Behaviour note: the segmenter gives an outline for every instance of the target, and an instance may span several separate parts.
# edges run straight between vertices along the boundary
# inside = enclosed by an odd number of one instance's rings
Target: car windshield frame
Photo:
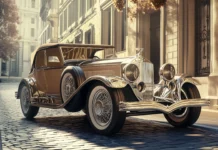
[[[59,46],[60,51],[61,49],[63,59],[64,61],[71,60],[85,60],[92,59],[95,55],[96,52],[100,51],[104,51],[104,52],[112,48],[100,47],[90,47],[92,46],[88,47],[84,46],[85,47],[80,46],[76,47],[78,46]],[[69,49],[68,50],[67,52],[62,51],[65,49]],[[65,56],[65,53],[69,53],[67,55],[69,56]]]

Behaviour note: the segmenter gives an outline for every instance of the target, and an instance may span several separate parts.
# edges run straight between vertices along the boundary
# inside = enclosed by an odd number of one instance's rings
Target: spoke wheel
[[[61,88],[61,92],[63,101],[66,102],[71,95],[76,89],[75,80],[71,73],[68,73],[64,74],[64,75],[62,79]]]
[[[190,107],[188,108],[182,108],[175,111],[170,114],[164,114],[165,117],[168,122],[172,125],[176,127],[185,127],[193,125],[198,119],[200,115],[201,111],[201,107]],[[189,85],[184,86],[181,93],[182,99],[189,99],[200,98],[200,95],[196,87],[188,84]]]
[[[24,113],[27,113],[29,109],[30,105],[30,94],[28,89],[25,85],[22,89],[21,96],[21,106]]]
[[[24,115],[27,119],[31,119],[35,117],[38,113],[39,107],[31,106],[30,101],[30,92],[27,86],[24,85],[21,90],[20,102],[22,111]]]
[[[107,128],[111,121],[113,113],[112,101],[111,97],[109,93],[105,88],[101,86],[97,86],[92,92],[89,98],[89,106],[90,114],[92,121],[99,130],[103,130],[103,129]]]
[[[124,96],[121,89],[111,89],[105,86],[104,84],[100,83],[96,83],[90,87],[88,94],[86,107],[87,111],[87,115],[90,123],[93,128],[97,133],[105,135],[110,135],[119,132],[123,125],[125,121],[126,116],[126,112],[120,112],[119,109],[119,102],[124,99]]]
[[[61,77],[60,91],[63,102],[67,104],[63,107],[68,111],[71,112],[75,112],[79,111],[85,107],[85,98],[86,98],[79,90],[70,100],[70,98],[80,86],[86,80],[85,75],[83,71],[80,67],[76,66],[68,66],[64,71]]]

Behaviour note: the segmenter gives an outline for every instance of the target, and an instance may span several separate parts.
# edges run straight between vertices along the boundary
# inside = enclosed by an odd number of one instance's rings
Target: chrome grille
[[[138,79],[134,82],[133,86],[133,90],[135,94],[139,99],[140,100],[144,100],[142,101],[147,100],[145,101],[149,100],[149,101],[153,99],[154,80],[154,73],[153,64],[149,62],[139,62],[141,63],[137,64],[139,68],[140,72],[140,75]],[[145,85],[146,86],[144,90],[141,92],[138,91],[137,86],[140,82],[143,82]]]

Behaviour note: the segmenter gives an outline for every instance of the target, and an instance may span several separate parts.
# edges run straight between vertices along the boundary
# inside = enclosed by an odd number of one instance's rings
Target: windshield
[[[95,53],[95,52],[99,51],[103,51],[105,49],[95,49],[88,47],[90,48],[84,47],[61,47],[61,48],[63,55],[64,60],[74,59],[79,60],[84,60],[93,58],[93,57]]]

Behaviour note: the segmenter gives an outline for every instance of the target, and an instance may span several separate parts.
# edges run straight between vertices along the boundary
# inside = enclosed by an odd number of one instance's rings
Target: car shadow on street
[[[115,148],[126,149],[124,148],[137,149],[173,149],[177,148],[180,149],[199,149],[210,148],[208,149],[218,148],[218,131],[208,130],[204,128],[197,127],[185,128],[175,128],[165,123],[158,121],[154,121],[141,119],[131,118],[127,118],[124,126],[120,132],[112,136],[104,136],[96,134],[92,129],[86,117],[87,116],[63,116],[59,117],[55,117],[37,118],[32,121],[31,122],[39,127],[43,127],[49,129],[56,130],[56,136],[58,136],[59,132],[64,133],[62,132],[70,133],[71,136],[82,140],[86,143],[93,144],[102,147],[111,148]],[[70,145],[74,143],[69,142]],[[22,120],[25,122],[27,120]]]

